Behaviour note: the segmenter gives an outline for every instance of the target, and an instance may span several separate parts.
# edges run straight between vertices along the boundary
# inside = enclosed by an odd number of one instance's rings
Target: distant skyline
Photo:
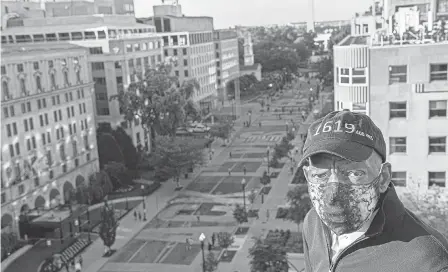
[[[278,24],[282,25],[294,22],[306,21],[310,17],[308,2],[310,0],[179,0],[179,4],[182,5],[183,13],[187,16],[209,16],[214,18],[214,28],[226,28],[237,25],[249,26]],[[348,20],[352,18],[356,12],[362,12],[368,10],[368,7],[372,4],[372,0],[315,0],[315,21]],[[134,0],[136,17],[149,17],[153,15],[152,5],[162,5],[162,0]]]

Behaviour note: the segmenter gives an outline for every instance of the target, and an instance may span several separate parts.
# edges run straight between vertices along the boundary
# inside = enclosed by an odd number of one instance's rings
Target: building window
[[[165,49],[164,52],[164,56],[167,57],[168,55],[168,49]]]
[[[366,69],[364,68],[356,68],[352,69],[352,84],[366,84]]]
[[[182,49],[182,54],[185,55],[187,55],[187,49],[185,48]]]
[[[173,56],[177,56],[178,54],[178,53],[177,49],[173,49]]]
[[[350,69],[346,68],[339,68],[339,83],[345,84],[349,84],[350,82]]]
[[[1,68],[1,75],[6,75],[6,69],[5,65],[2,65]]]
[[[27,95],[26,84],[25,79],[21,78],[23,79],[20,79],[20,87],[22,95]]]
[[[41,80],[40,76],[36,76],[35,81],[36,79],[36,87],[38,91],[42,91],[42,87]]]
[[[428,185],[429,187],[433,186],[446,187],[446,172],[428,172]]]
[[[91,54],[103,54],[102,47],[93,47],[89,48],[90,55]]]
[[[395,118],[406,118],[407,114],[407,103],[405,102],[389,102],[390,110],[390,119]]]
[[[341,84],[355,84],[353,85],[362,84],[360,85],[368,83],[367,82],[367,77],[366,68],[352,68],[354,69],[346,68],[338,68],[338,82]]]
[[[406,153],[407,149],[406,148],[406,137],[391,137],[389,138],[390,146],[390,154],[397,153]]]
[[[56,82],[56,78],[55,73],[53,73],[50,75],[51,87],[55,89],[57,88]]]
[[[446,81],[448,78],[448,64],[430,64],[430,81]]]
[[[437,12],[440,13],[448,13],[448,0],[438,0],[437,3]]]
[[[400,65],[398,66],[389,66],[389,84],[400,83],[406,83],[407,81],[407,65]]]
[[[68,71],[65,71],[63,72],[64,76],[64,84],[65,86],[69,86],[70,85],[69,82],[69,78]]]
[[[397,172],[392,172],[391,180],[394,185],[400,187],[406,187],[406,172],[404,171],[401,171]]]
[[[184,76],[187,77],[189,76],[188,70],[185,70],[184,72]]]
[[[9,86],[7,82],[8,81],[2,81],[2,94],[4,99],[9,99],[10,97],[9,90]]]
[[[23,64],[18,64],[17,67],[17,71],[20,73],[22,73],[24,70]]]
[[[81,73],[79,68],[75,73],[76,75],[76,79],[77,83],[82,83],[81,78]]]
[[[39,62],[33,62],[33,66],[34,70],[39,70]]]
[[[429,118],[436,117],[446,117],[447,115],[447,100],[439,100],[437,101],[429,101]]]
[[[445,153],[446,151],[446,137],[429,137],[429,153]]]
[[[92,62],[91,65],[93,71],[103,71],[104,69],[104,62]],[[119,63],[118,61],[114,63]]]

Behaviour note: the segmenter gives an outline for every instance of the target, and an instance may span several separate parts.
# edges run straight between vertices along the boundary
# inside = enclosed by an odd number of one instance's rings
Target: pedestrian
[[[212,245],[209,241],[208,246],[208,250],[211,251],[212,249]]]
[[[388,161],[387,145],[382,132],[368,115],[343,110],[332,112],[311,124],[308,130],[307,143],[303,151],[303,156],[298,165],[308,164],[303,169],[309,191],[309,196],[314,207],[306,216],[303,225],[303,239],[306,271],[342,271],[347,272],[362,271],[366,272],[381,271],[405,272],[410,271],[448,271],[448,239],[442,234],[425,223],[416,215],[407,209],[400,199],[391,178],[394,167]],[[351,130],[343,130],[330,129],[333,125],[339,123],[345,124]],[[314,133],[325,124],[330,127],[329,132]],[[364,135],[371,135],[360,140],[359,135],[350,131],[360,132]],[[351,175],[339,173],[342,168],[344,173],[356,172],[356,180]],[[323,171],[326,175],[315,175]]]
[[[81,266],[79,262],[76,262],[74,267],[76,272],[81,272]]]
[[[195,216],[197,217],[197,221],[200,222],[200,215]]]
[[[142,220],[142,216],[140,210],[138,213],[138,218],[140,222]]]
[[[137,213],[136,209],[135,211],[134,209],[134,216],[135,222],[137,219],[137,215],[138,217]]]
[[[83,260],[82,255],[80,255],[78,261],[82,267],[83,264]]]
[[[246,175],[247,170],[245,165],[244,164],[243,169],[244,175]]]
[[[210,151],[209,155],[209,159],[211,162],[212,158],[212,153]]]
[[[229,158],[232,158],[232,152],[229,152]]]
[[[212,245],[214,248],[215,244],[216,235],[217,234],[213,233],[211,238],[212,242]]]
[[[269,221],[270,216],[270,212],[268,208],[266,211],[266,221]]]
[[[263,126],[262,125],[261,120],[259,123],[259,127]]]
[[[231,176],[231,169],[229,167],[228,171],[228,175]]]
[[[292,165],[290,168],[291,175],[292,175],[294,171],[294,167]]]

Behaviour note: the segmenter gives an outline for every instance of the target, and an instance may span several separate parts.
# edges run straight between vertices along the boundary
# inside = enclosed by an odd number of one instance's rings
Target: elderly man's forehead
[[[340,163],[354,163],[351,161],[347,160],[343,158],[342,157],[327,153],[319,153],[309,157],[309,161],[313,163],[326,162],[332,161]]]

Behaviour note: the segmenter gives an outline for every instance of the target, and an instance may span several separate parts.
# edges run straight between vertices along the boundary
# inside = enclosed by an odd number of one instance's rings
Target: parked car
[[[207,126],[200,123],[198,124],[196,124],[192,129],[193,132],[199,133],[203,133],[208,132],[210,131],[210,127]]]
[[[184,135],[189,134],[193,132],[193,128],[189,127],[185,128],[187,127],[179,127],[181,128],[177,128],[176,133],[176,135]]]

